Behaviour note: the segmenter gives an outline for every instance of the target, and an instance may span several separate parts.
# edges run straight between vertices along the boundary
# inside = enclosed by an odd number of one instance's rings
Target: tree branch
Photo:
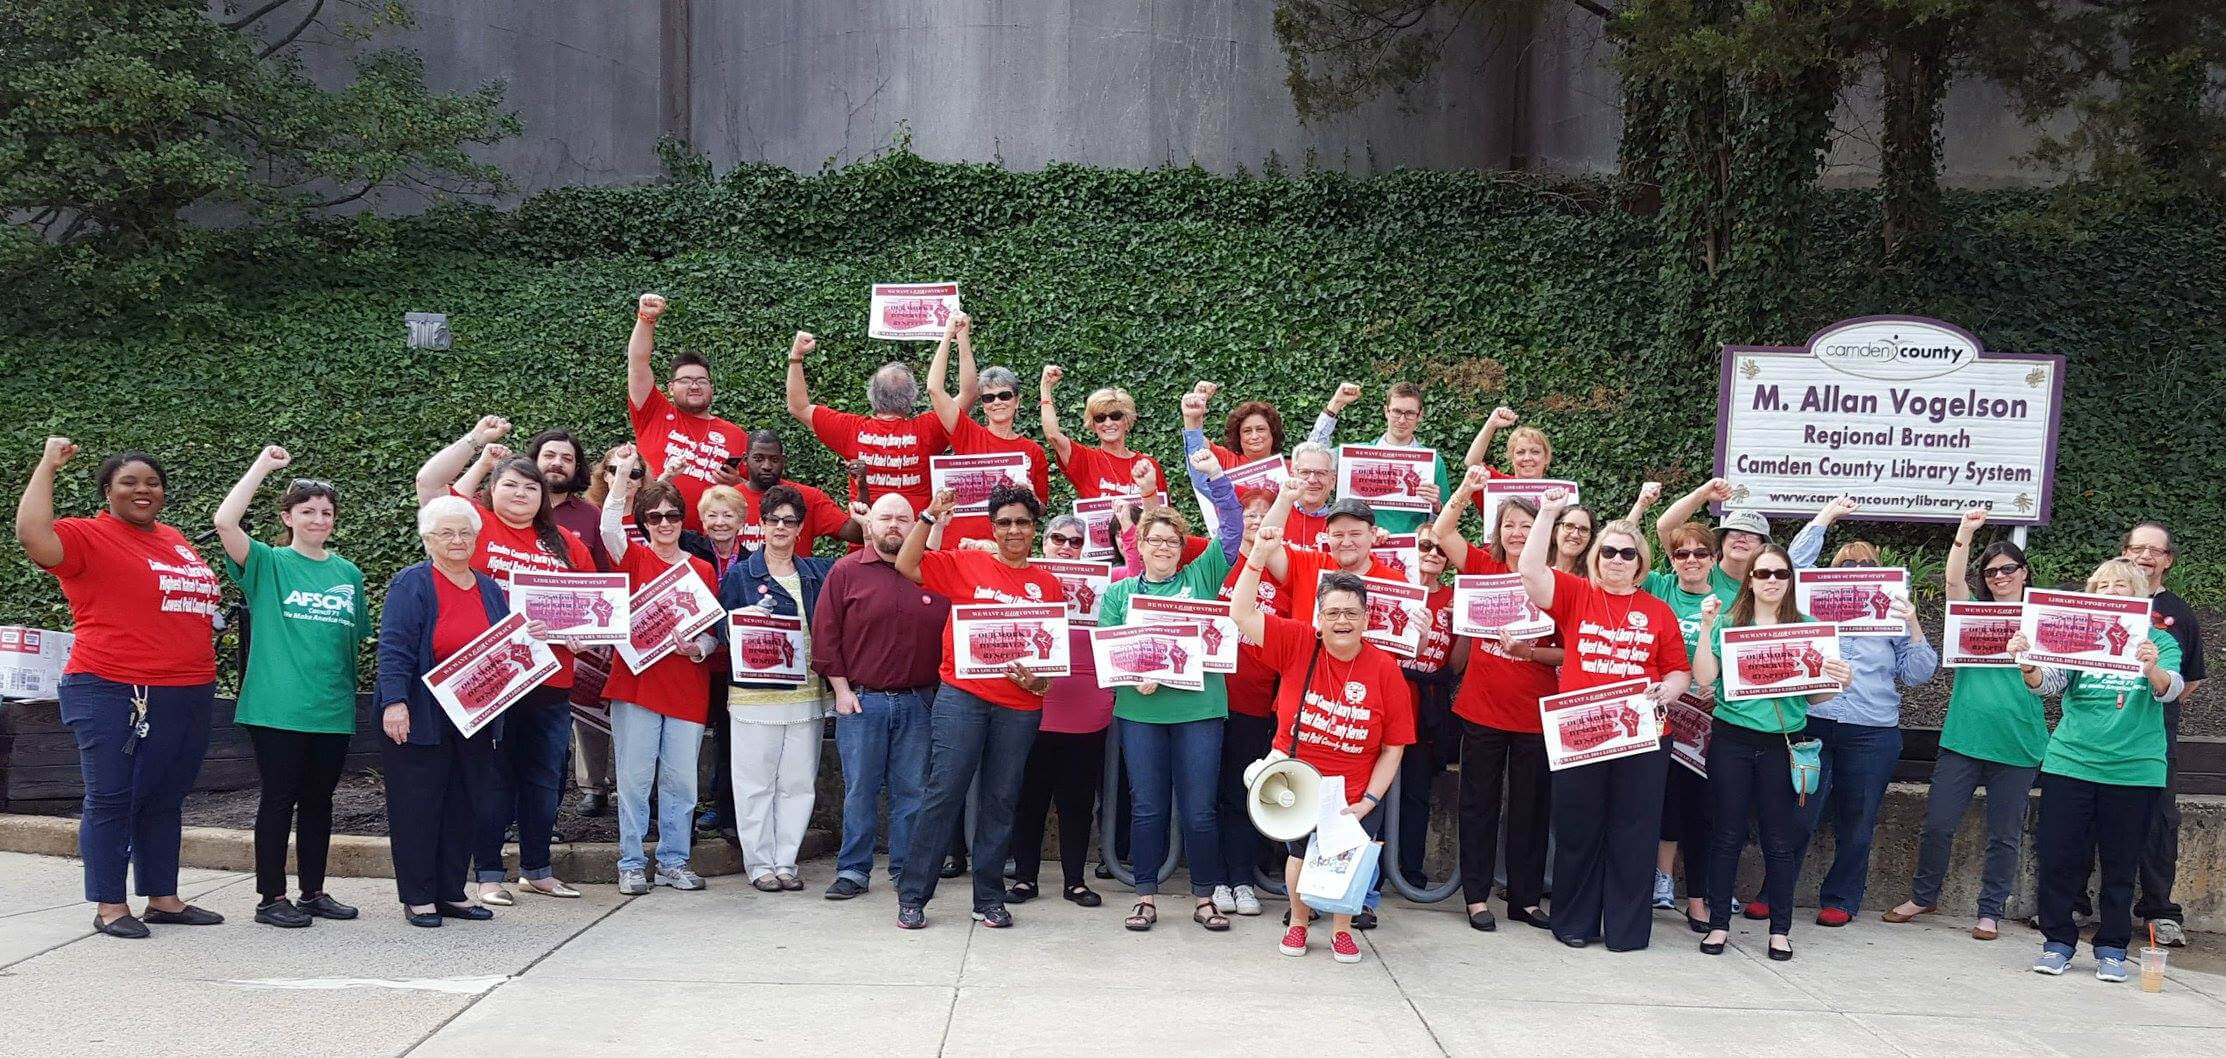
[[[272,0],[262,7],[234,21],[219,23],[228,30],[242,30],[279,8],[295,1],[293,0]]]
[[[294,41],[315,21],[326,0],[315,0],[307,16],[287,34],[258,53],[257,60],[266,59]]]

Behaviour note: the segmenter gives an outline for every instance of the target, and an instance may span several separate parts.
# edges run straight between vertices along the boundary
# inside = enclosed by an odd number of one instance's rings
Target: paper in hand
[[[1321,784],[1318,810],[1319,814],[1316,839],[1324,855],[1335,856],[1359,847],[1370,840],[1358,818],[1345,813],[1348,802],[1344,777],[1339,776],[1324,777]]]

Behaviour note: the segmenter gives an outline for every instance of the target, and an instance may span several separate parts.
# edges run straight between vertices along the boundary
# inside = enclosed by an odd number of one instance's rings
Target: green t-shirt
[[[1712,687],[1716,703],[1713,714],[1715,718],[1752,730],[1770,733],[1796,733],[1805,727],[1809,705],[1808,695],[1802,694],[1726,702],[1721,668],[1723,624],[1719,624],[1714,635],[1706,641],[1712,654],[1719,659],[1719,674]],[[1811,620],[1804,615],[1799,618],[1803,622]]]
[[[1702,602],[1712,594],[1720,600],[1720,612],[1727,615],[1739,588],[1736,582],[1720,582],[1712,576],[1710,593],[1692,593],[1684,591],[1673,573],[1657,571],[1648,574],[1642,583],[1641,589],[1665,602],[1677,617],[1688,651],[1688,660],[1694,657],[1701,644],[1700,630],[1700,610]]]
[[[2042,772],[2111,785],[2164,787],[2167,779],[2167,738],[2163,705],[2154,699],[2148,680],[2142,676],[2098,675],[2074,671],[2062,696],[2062,716],[2047,746]],[[2177,671],[2182,657],[2177,642],[2165,630],[2150,628],[2149,640],[2157,646],[2159,669]]]
[[[363,574],[351,561],[329,553],[325,559],[311,559],[290,548],[251,541],[244,566],[224,555],[225,570],[242,588],[252,623],[249,654],[235,713],[235,723],[312,733],[354,734],[355,728],[359,643],[374,633],[365,599]]]
[[[1110,585],[1100,602],[1099,618],[1101,627],[1115,627],[1127,624],[1129,598],[1135,594],[1201,600],[1215,600],[1231,566],[1218,543],[1210,543],[1205,551],[1165,582],[1147,583],[1140,574]],[[1185,691],[1162,687],[1147,696],[1134,687],[1115,687],[1114,717],[1139,723],[1176,724],[1227,716],[1227,698],[1223,674],[1206,673],[1202,691]]]
[[[2041,698],[2026,686],[2019,670],[2014,667],[1959,668],[1954,675],[1951,696],[1939,741],[1941,747],[1975,759],[2021,767],[2033,767],[2042,763],[2050,738]]]

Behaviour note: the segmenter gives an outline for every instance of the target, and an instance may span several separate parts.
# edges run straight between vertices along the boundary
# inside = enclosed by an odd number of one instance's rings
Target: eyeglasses
[[[428,538],[447,542],[470,541],[475,535],[474,531],[467,529],[440,529],[423,534]]]
[[[1875,568],[1880,565],[1876,560],[1855,559],[1839,561],[1834,564],[1836,568]]]
[[[2009,577],[2026,568],[2026,564],[2017,562],[2007,562],[1990,567],[1984,570],[1984,576],[1988,579],[2001,579]]]
[[[2145,545],[2129,545],[2124,548],[2124,554],[2132,556],[2163,556],[2170,555],[2174,552],[2170,546],[2157,546]]]
[[[761,523],[768,527],[783,527],[792,528],[799,527],[803,524],[803,520],[800,516],[788,515],[764,515],[761,519]]]
[[[655,510],[643,513],[638,520],[643,524],[650,525],[665,523],[678,524],[684,522],[684,516],[681,512],[666,510]]]
[[[1308,479],[1330,478],[1332,471],[1325,469],[1300,469],[1293,472],[1297,477]]]
[[[1750,571],[1751,578],[1758,580],[1792,580],[1793,572],[1787,568],[1755,568]]]
[[[1352,608],[1327,608],[1317,611],[1322,618],[1331,620],[1344,619],[1360,619],[1365,617],[1367,612],[1365,609]]]
[[[1386,408],[1386,415],[1390,417],[1403,418],[1419,418],[1422,413],[1419,409]]]
[[[1710,549],[1702,548],[1689,548],[1687,549],[1676,549],[1671,552],[1672,559],[1682,561],[1688,560],[1705,559],[1712,557],[1713,553]]]
[[[1117,423],[1127,420],[1128,412],[1121,410],[1116,410],[1107,412],[1093,413],[1090,418],[1093,424],[1102,424],[1110,421]]]
[[[1000,518],[993,520],[992,525],[997,528],[1003,529],[1020,528],[1026,528],[1034,526],[1037,522],[1032,518]]]
[[[1158,548],[1179,548],[1183,542],[1180,537],[1158,536],[1141,538],[1140,545]]]
[[[1067,546],[1080,547],[1084,545],[1085,541],[1083,537],[1054,532],[1047,535],[1049,542],[1055,546]]]
[[[1017,397],[1016,391],[995,391],[980,393],[980,400],[985,403],[992,403],[1012,401]]]
[[[1629,561],[1637,561],[1641,556],[1641,552],[1635,547],[1618,548],[1607,546],[1597,548],[1596,554],[1601,560],[1618,559]]]
[[[687,386],[692,387],[701,386],[708,387],[711,383],[711,379],[707,376],[688,376],[686,377],[675,377],[669,382],[673,386]]]

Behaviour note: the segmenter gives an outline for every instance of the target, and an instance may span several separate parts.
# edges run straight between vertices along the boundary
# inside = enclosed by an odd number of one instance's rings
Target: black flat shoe
[[[1790,947],[1782,949],[1773,946],[1768,949],[1768,956],[1770,960],[1783,962],[1792,960],[1794,954]]]
[[[1064,890],[1064,899],[1083,907],[1099,907],[1103,900],[1099,894],[1085,886],[1075,886]]]
[[[1113,871],[1107,864],[1101,862],[1093,868],[1093,876],[1099,880],[1111,880],[1115,878]]]
[[[1005,895],[1007,904],[1025,903],[1035,898],[1039,893],[1037,884],[1033,882],[1016,882],[1007,888]]]
[[[225,922],[224,915],[188,904],[179,911],[174,912],[150,909],[140,916],[144,923],[154,924],[200,926],[216,925]]]
[[[477,921],[490,920],[495,917],[493,911],[483,906],[464,906],[445,903],[436,903],[438,917]]]
[[[1708,955],[1720,955],[1725,951],[1728,941],[1711,944],[1704,941],[1698,946],[1701,952]]]
[[[313,925],[315,920],[308,912],[283,899],[279,899],[257,906],[253,917],[256,922],[282,928],[303,928]]]
[[[1472,929],[1483,932],[1492,932],[1496,930],[1496,921],[1493,914],[1487,908],[1468,915],[1468,923]]]
[[[1556,939],[1567,947],[1580,949],[1588,946],[1589,940],[1585,938],[1575,938],[1556,935]]]
[[[1697,934],[1705,934],[1712,931],[1712,927],[1708,921],[1687,915],[1686,920],[1691,931]]]
[[[437,911],[421,913],[412,911],[405,905],[403,912],[406,921],[414,927],[427,928],[438,928],[443,925],[442,917]]]
[[[946,879],[952,879],[968,873],[968,864],[964,858],[956,857],[946,857],[941,866],[938,873],[939,878]]]
[[[150,936],[150,932],[140,919],[127,913],[112,921],[104,921],[96,910],[95,925],[96,932],[124,939],[144,939]]]
[[[1378,919],[1375,911],[1365,910],[1353,916],[1352,921],[1353,929],[1362,931],[1373,930],[1378,926]]]
[[[1541,929],[1550,929],[1550,915],[1540,910],[1511,907],[1507,914],[1508,921],[1519,922]]]
[[[359,913],[357,908],[341,903],[326,893],[318,893],[313,897],[305,896],[295,902],[295,906],[312,916],[336,920],[351,920],[357,918]]]

